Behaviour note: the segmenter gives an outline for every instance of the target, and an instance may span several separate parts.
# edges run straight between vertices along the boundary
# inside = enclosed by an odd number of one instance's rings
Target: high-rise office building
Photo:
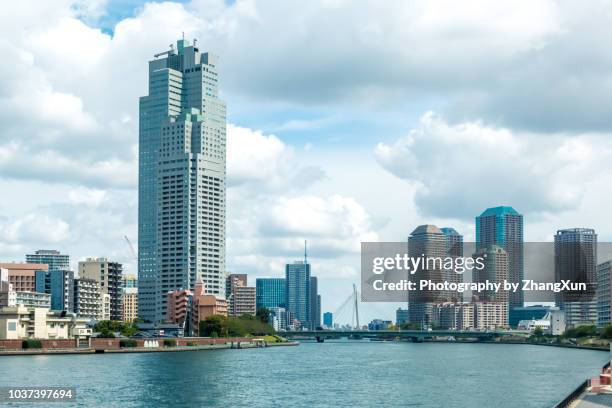
[[[321,326],[321,301],[320,296],[318,293],[318,279],[314,276],[310,276],[310,291],[311,295],[310,304],[309,318],[310,324],[311,329],[315,329]]]
[[[587,291],[578,291],[564,290],[555,295],[556,305],[566,313],[566,325],[570,327],[585,324],[597,324],[598,318],[596,293],[597,277],[597,235],[593,229],[585,228],[574,228],[558,230],[554,238],[555,258],[555,282],[560,282],[567,279],[573,283],[586,283]]]
[[[70,264],[69,255],[63,254],[56,250],[38,250],[31,254],[26,254],[26,262],[32,264],[48,264],[48,270],[70,270]]]
[[[286,308],[292,319],[297,320],[302,327],[311,328],[311,322],[310,318],[312,297],[311,294],[311,268],[309,263],[305,260],[303,261],[297,261],[292,264],[287,264],[285,269],[286,299]]]
[[[69,270],[52,269],[48,271],[42,271],[40,270],[35,272],[36,292],[51,294],[51,309],[54,310],[72,312],[74,311],[74,272]]]
[[[139,316],[155,323],[164,319],[167,292],[181,288],[194,289],[196,281],[202,281],[207,294],[224,298],[225,248],[225,179],[226,133],[225,104],[218,97],[218,80],[217,57],[209,53],[201,53],[198,47],[184,39],[177,41],[177,46],[156,55],[149,63],[149,93],[140,99],[139,145]]]
[[[256,307],[259,311],[260,308],[266,308],[271,309],[277,307],[285,307],[286,295],[285,288],[286,290],[286,283],[284,278],[256,278]]]
[[[597,284],[596,295],[598,319],[597,323],[600,327],[611,324],[612,320],[611,308],[612,274],[612,261],[607,261],[597,265]]]
[[[508,281],[514,283],[521,283],[524,278],[524,252],[523,229],[523,216],[517,212],[514,208],[507,206],[501,206],[486,209],[480,216],[476,217],[476,249],[487,248],[492,245],[496,245],[504,249],[507,254],[508,262]],[[524,295],[521,284],[518,291],[509,293],[509,306],[510,310],[515,307],[523,307],[524,301]]]
[[[410,257],[418,258],[422,257],[427,258],[436,259],[440,261],[445,258],[447,253],[446,238],[440,229],[434,225],[421,225],[412,232],[408,239],[408,253]],[[448,292],[424,289],[410,293],[408,301],[410,313],[410,322],[423,326],[435,324],[436,316],[436,305],[447,300]],[[443,281],[445,274],[443,270],[442,262],[437,262],[424,262],[413,275],[412,279],[416,280],[427,279],[433,282],[439,283]]]
[[[110,320],[122,321],[122,287],[123,281],[122,264],[110,261],[106,258],[87,258],[86,260],[78,262],[79,278],[91,279],[95,280],[99,283],[101,294],[105,294],[109,295],[110,307]]]

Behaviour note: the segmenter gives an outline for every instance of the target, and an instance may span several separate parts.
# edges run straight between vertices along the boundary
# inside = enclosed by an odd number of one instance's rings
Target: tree
[[[605,339],[612,339],[612,325],[605,325],[601,330],[600,334],[600,338]]]
[[[268,323],[269,321],[270,315],[271,313],[269,309],[265,307],[262,307],[257,310],[256,315],[259,319],[261,321],[264,323]]]
[[[541,327],[536,327],[533,332],[533,336],[538,337],[542,337],[543,335],[543,331]]]
[[[213,333],[219,334],[225,332],[226,322],[227,318],[223,316],[219,315],[214,315],[208,317],[204,320],[199,323],[199,335],[205,337],[212,337]]]

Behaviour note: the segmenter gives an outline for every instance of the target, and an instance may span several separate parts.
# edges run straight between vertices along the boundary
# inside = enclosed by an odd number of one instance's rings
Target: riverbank
[[[179,339],[139,339],[136,346],[121,347],[121,339],[105,339],[102,343],[98,342],[91,345],[91,347],[68,347],[28,349],[6,349],[0,350],[0,356],[54,355],[79,354],[147,353],[203,351],[208,350],[235,349],[245,349],[262,348],[280,346],[296,346],[300,343],[291,341],[285,342],[269,343],[259,339],[244,338],[216,339],[205,339],[206,343],[202,344],[198,344],[188,338],[180,339],[182,344],[169,346],[164,344],[164,341],[170,340],[175,342]]]

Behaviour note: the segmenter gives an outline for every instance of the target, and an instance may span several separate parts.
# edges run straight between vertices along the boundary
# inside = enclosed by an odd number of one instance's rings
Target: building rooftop
[[[513,207],[507,206],[497,206],[499,207],[495,207],[487,208],[480,216],[480,217],[489,216],[496,215],[494,216],[507,215],[520,215]]]
[[[421,225],[416,228],[411,234],[412,235],[433,234],[442,234],[442,232],[437,226],[429,224],[424,224],[426,225]]]

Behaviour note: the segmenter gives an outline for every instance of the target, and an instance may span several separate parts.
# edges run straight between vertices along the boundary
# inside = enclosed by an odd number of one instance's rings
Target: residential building
[[[228,316],[255,315],[256,313],[256,288],[247,286],[247,274],[231,274],[227,276],[226,285],[226,298],[228,302]]]
[[[228,308],[227,301],[223,298],[207,293],[205,286],[202,282],[198,282],[195,287],[192,300],[192,308],[191,331],[196,337],[199,332],[199,323],[207,318],[207,317],[215,315],[227,316],[228,312]]]
[[[33,292],[36,290],[35,277],[35,271],[48,271],[49,268],[47,264],[19,263],[0,263],[0,268],[8,270],[8,277],[9,283],[11,283],[15,292]]]
[[[46,293],[32,292],[15,292],[15,301],[14,306],[22,306],[28,308],[42,308],[51,309],[51,295]]]
[[[323,314],[323,326],[330,329],[333,328],[333,313],[331,312],[326,312],[324,313]]]
[[[56,250],[38,250],[31,254],[26,254],[26,262],[32,264],[48,264],[48,270],[70,270],[70,260],[69,255],[63,254]]]
[[[444,235],[445,240],[446,256],[454,258],[460,258],[464,256],[464,247],[463,236],[457,232],[454,228],[448,227],[439,228]],[[443,269],[443,280],[454,283],[459,283],[463,282],[464,273],[458,273],[454,270],[450,269]],[[453,302],[463,302],[463,294],[452,291],[448,291],[445,295],[446,299]]]
[[[563,335],[566,329],[565,316],[565,312],[556,308],[551,308],[544,317],[537,319],[527,319],[519,321],[517,329],[522,330],[534,331],[538,328],[542,330],[545,334],[558,335]]]
[[[111,296],[107,293],[101,293],[101,300],[102,306],[101,313],[98,319],[99,320],[105,320],[103,321],[114,320],[112,317],[112,303]]]
[[[167,293],[167,303],[166,322],[171,322],[183,327],[189,318],[192,300],[192,292],[187,289],[176,289],[178,290],[171,291]]]
[[[505,329],[509,328],[508,321],[508,311],[506,302],[497,302],[475,302],[470,305],[474,308],[473,316],[474,314],[474,328],[477,330],[486,330]]]
[[[570,327],[587,324],[596,324],[598,320],[597,300],[596,295],[597,275],[597,235],[593,229],[584,228],[559,229],[554,238],[555,262],[555,282],[560,282],[568,280],[574,283],[586,283],[586,291],[579,291],[565,290],[555,294],[556,306],[565,312],[566,324]]]
[[[109,294],[110,304],[110,320],[122,321],[122,287],[123,281],[122,264],[108,260],[107,258],[102,257],[100,258],[88,258],[84,261],[79,261],[78,265],[79,271],[79,277],[83,278],[96,280],[99,284],[101,294]]]
[[[597,287],[596,292],[597,312],[598,316],[597,325],[600,327],[611,324],[612,321],[611,316],[611,298],[612,284],[611,286],[612,275],[611,271],[612,265],[612,261],[607,261],[597,265]]]
[[[51,309],[58,311],[74,312],[74,272],[69,270],[51,269],[48,271],[35,271],[36,288],[36,292],[51,294]]]
[[[75,314],[56,311],[51,311],[45,308],[28,308],[21,306],[0,308],[0,339],[12,339],[12,340],[33,338],[36,339],[69,339],[74,338],[87,340],[91,335],[91,329],[87,327],[87,319],[78,318]]]
[[[193,290],[197,282],[202,281],[207,294],[214,295],[220,299],[224,298],[225,248],[225,216],[226,120],[225,103],[219,99],[217,57],[207,52],[201,53],[198,47],[183,39],[167,51],[156,55],[149,63],[149,94],[140,98],[139,115],[139,277],[139,316],[149,321],[160,322],[166,315],[166,292],[182,288]]]
[[[409,309],[405,309],[399,308],[396,311],[396,325],[400,326],[401,325],[405,323],[409,323]]]
[[[368,330],[372,331],[387,330],[388,330],[392,323],[390,320],[373,319],[368,325]]]
[[[285,308],[279,307],[273,307],[268,309],[270,313],[269,316],[269,322],[276,331],[286,331],[288,322],[289,321],[287,313]]]
[[[12,306],[16,305],[16,295],[13,289],[13,285],[9,283],[8,276],[8,270],[0,267],[0,307]]]
[[[447,253],[446,244],[446,237],[439,228],[434,225],[421,225],[412,232],[408,239],[408,255],[415,258],[421,257],[441,260],[445,258]],[[425,289],[411,292],[408,299],[410,314],[410,322],[424,327],[433,325],[435,321],[436,311],[436,305],[448,300],[449,294],[443,291]],[[437,283],[443,282],[444,278],[444,274],[441,262],[424,262],[415,272],[412,276],[412,279],[418,281],[422,279],[427,279]]]
[[[517,212],[514,208],[507,206],[501,206],[486,209],[480,216],[476,217],[476,250],[486,248],[492,245],[496,245],[504,249],[507,255],[508,261],[508,281],[514,283],[522,283],[524,276],[524,251],[523,228],[523,216]],[[521,284],[519,289],[508,294],[509,309],[524,306],[524,295]]]
[[[98,319],[102,312],[102,302],[99,282],[94,279],[78,278],[74,280],[74,311],[78,316],[94,320]]]
[[[256,278],[256,309],[264,308],[285,307],[286,297],[286,282],[284,278]]]
[[[122,319],[124,323],[130,323],[134,321],[138,318],[138,288],[132,286],[130,287],[126,287],[122,289]]]
[[[484,266],[481,270],[476,268],[472,271],[472,282],[479,283],[493,282],[502,284],[508,280],[509,268],[508,256],[506,251],[501,247],[497,245],[490,245],[486,247],[480,247],[473,255],[473,259],[480,259]],[[477,293],[473,295],[474,301],[479,302],[484,302],[485,306],[476,309],[485,312],[491,310],[495,315],[490,317],[478,315],[476,317],[479,321],[476,325],[476,327],[492,325],[496,327],[509,327],[509,292],[501,288],[499,291],[487,290]],[[501,308],[502,317],[497,316],[498,308],[490,305],[492,303],[499,303]]]

